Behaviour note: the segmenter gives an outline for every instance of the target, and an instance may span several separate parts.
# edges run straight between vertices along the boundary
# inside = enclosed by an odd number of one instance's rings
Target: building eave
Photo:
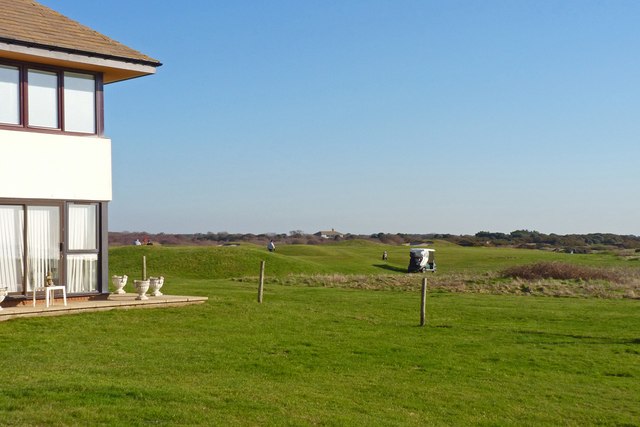
[[[139,59],[119,57],[97,53],[43,45],[35,43],[17,41],[4,38],[0,38],[0,58],[64,67],[103,73],[105,83],[111,83],[147,75],[154,74],[157,67],[162,65],[161,63]]]

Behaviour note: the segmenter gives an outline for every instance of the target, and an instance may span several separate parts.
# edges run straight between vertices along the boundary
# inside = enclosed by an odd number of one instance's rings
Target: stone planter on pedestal
[[[2,303],[7,295],[8,293],[8,288],[4,287],[0,287],[0,303]],[[0,310],[1,312],[2,308],[0,305]]]
[[[148,290],[150,285],[150,281],[148,280],[134,280],[135,287],[138,294],[138,295],[135,300],[148,300],[148,295],[147,297],[146,293]]]
[[[164,277],[160,275],[159,279],[158,277],[150,277],[149,279],[150,283],[151,295],[155,297],[156,296],[161,296],[163,295],[160,291],[163,285],[164,281]]]
[[[114,294],[124,294],[127,292],[123,289],[126,284],[128,279],[127,275],[120,276],[116,275],[112,276],[112,282],[115,287],[116,287],[116,292],[115,290]]]

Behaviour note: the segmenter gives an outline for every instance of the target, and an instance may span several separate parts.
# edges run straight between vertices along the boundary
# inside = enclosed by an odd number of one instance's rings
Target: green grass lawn
[[[327,273],[344,263],[349,273],[370,274],[390,272],[374,266],[380,248],[340,246],[287,248],[270,255],[260,248],[120,248],[111,251],[112,273],[133,273],[141,253],[148,253],[150,274],[166,274],[165,293],[209,296],[207,304],[175,308],[99,312],[62,317],[22,319],[0,323],[0,358],[4,372],[0,389],[0,425],[502,425],[639,425],[640,419],[640,321],[638,299],[561,298],[429,292],[427,304],[427,327],[419,327],[419,276],[415,290],[363,290],[299,286],[267,285],[263,304],[257,304],[257,283],[232,281],[218,276],[255,275],[260,258],[267,258],[269,274],[286,275],[291,267],[297,274]],[[519,261],[510,257],[538,258],[537,251],[487,251],[475,253],[490,260],[476,260],[474,268],[481,273],[483,261],[494,268]],[[438,263],[471,261],[475,252],[451,246],[449,257],[443,247]],[[392,248],[390,258],[408,253],[408,248]]]

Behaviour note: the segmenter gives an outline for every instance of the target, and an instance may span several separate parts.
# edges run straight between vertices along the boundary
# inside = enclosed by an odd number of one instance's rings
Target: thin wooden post
[[[265,260],[261,261],[260,272],[259,284],[258,295],[258,302],[262,304],[263,298],[264,277],[265,264]]]
[[[425,325],[426,313],[426,303],[427,283],[427,279],[425,276],[422,281],[421,303],[420,325],[420,326],[424,326]]]
[[[143,256],[142,273],[142,280],[146,280],[147,274],[146,257],[147,256]]]

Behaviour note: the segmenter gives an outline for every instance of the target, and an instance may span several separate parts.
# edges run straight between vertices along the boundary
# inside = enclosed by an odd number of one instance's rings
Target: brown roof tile
[[[159,61],[132,49],[57,12],[32,0],[0,0],[0,41],[25,45],[33,45],[67,52],[80,53],[107,58],[119,59],[148,65],[157,66],[161,65]]]

